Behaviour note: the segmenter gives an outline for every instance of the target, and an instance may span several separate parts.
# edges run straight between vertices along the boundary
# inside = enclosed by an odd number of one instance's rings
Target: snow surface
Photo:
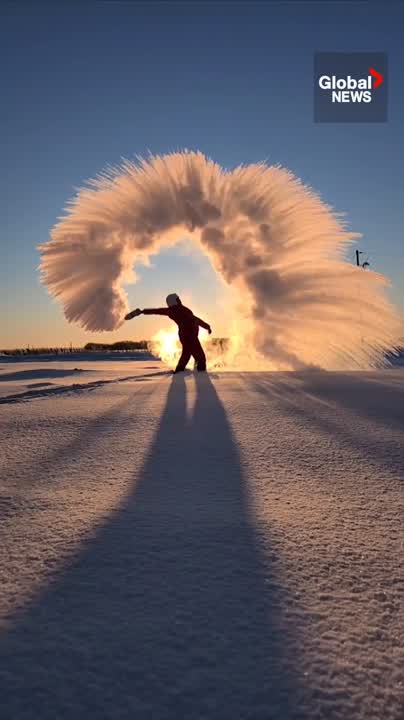
[[[74,720],[85,718],[173,720],[400,719],[404,716],[403,505],[404,455],[404,369],[365,373],[220,373],[169,377],[158,362],[83,363],[71,362],[0,363],[1,633],[0,659],[1,717],[7,720]]]

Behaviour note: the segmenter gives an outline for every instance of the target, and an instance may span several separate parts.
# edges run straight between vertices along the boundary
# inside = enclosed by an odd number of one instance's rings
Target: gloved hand
[[[209,335],[212,334],[212,330],[210,326],[209,325],[208,332]]]
[[[133,318],[134,317],[138,316],[143,312],[138,308],[129,313],[125,316],[125,320],[129,320]]]

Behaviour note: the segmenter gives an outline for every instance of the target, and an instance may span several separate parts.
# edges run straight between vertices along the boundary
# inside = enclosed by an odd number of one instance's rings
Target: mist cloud
[[[142,160],[135,164],[128,161],[89,182],[68,205],[66,214],[52,230],[51,239],[40,247],[42,278],[51,294],[61,301],[66,319],[90,331],[111,331],[119,328],[129,307],[122,284],[135,279],[136,265],[165,247],[174,244],[186,234],[198,242],[225,283],[236,289],[249,337],[256,351],[282,368],[295,368],[313,364],[325,368],[342,368],[376,366],[382,363],[384,351],[397,345],[401,327],[398,316],[385,295],[387,279],[376,273],[359,269],[344,260],[344,252],[358,235],[348,231],[341,218],[322,202],[319,196],[286,169],[259,164],[246,166],[227,171],[200,153],[184,152]],[[169,276],[166,288],[162,288],[162,299],[171,286]]]

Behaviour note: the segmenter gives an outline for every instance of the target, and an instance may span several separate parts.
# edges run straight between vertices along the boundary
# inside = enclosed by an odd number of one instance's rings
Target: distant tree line
[[[114,343],[101,343],[89,342],[84,347],[74,347],[71,345],[68,347],[31,347],[0,350],[1,354],[7,356],[17,356],[58,355],[75,353],[77,354],[85,352],[128,352],[135,351],[152,352],[151,343],[145,339],[141,341],[118,341]],[[404,340],[400,347],[393,352],[386,352],[386,359],[393,364],[404,362]],[[225,338],[210,338],[209,342],[213,347],[217,348],[224,353],[229,347],[229,339]]]
[[[84,346],[84,350],[89,351],[110,351],[108,352],[118,351],[148,350],[148,341],[142,340],[144,341],[118,341],[112,344],[106,343],[99,343],[89,342]]]
[[[63,347],[35,347],[19,348],[4,350],[1,351],[2,354],[7,355],[50,355],[48,354],[55,355],[69,353],[76,353],[82,351],[82,348],[75,348],[71,346],[67,348]]]
[[[31,347],[10,349],[1,351],[3,355],[11,356],[18,355],[28,356],[43,355],[55,355],[85,352],[117,352],[146,351],[150,351],[150,343],[146,340],[140,341],[119,341],[112,343],[101,343],[89,342],[84,347],[74,347],[71,345],[68,347]],[[214,347],[218,347],[224,352],[228,347],[229,340],[225,338],[213,338],[209,340]]]
[[[4,355],[10,356],[19,355],[27,356],[36,355],[53,355],[88,352],[118,352],[148,350],[148,341],[119,341],[114,343],[99,343],[89,342],[84,347],[75,347],[71,345],[68,347],[31,347],[10,349],[0,351]]]

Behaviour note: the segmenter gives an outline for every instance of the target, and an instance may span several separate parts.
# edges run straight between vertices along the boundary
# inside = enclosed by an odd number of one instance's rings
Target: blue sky
[[[0,268],[2,312],[0,347],[45,343],[84,342],[96,337],[66,323],[61,311],[39,282],[37,245],[48,238],[50,230],[77,187],[109,164],[117,164],[122,157],[198,148],[226,167],[263,160],[287,166],[315,189],[337,210],[346,213],[351,229],[364,234],[361,243],[374,268],[392,277],[392,298],[404,313],[404,244],[402,239],[404,94],[402,89],[404,4],[397,2],[183,2],[87,2],[2,3],[0,10],[0,53],[2,164],[0,196],[2,222]],[[387,51],[389,56],[389,122],[382,124],[315,124],[313,120],[313,53],[319,51]],[[221,287],[206,259],[181,248],[161,253],[151,269],[142,269],[140,282],[128,290],[134,305],[160,304],[168,291],[186,292],[192,279],[192,300],[212,319],[215,301],[220,301]],[[101,336],[105,341],[125,337],[148,337],[162,320],[143,318],[118,332]]]

